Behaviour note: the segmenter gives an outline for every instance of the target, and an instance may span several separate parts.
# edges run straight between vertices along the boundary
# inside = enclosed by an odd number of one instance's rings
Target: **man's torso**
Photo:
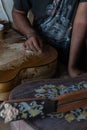
[[[70,43],[71,34],[74,17],[76,13],[79,2],[86,2],[87,0],[14,0],[14,8],[17,8],[15,9],[20,10],[26,12],[26,13],[31,9],[34,14],[35,18],[35,22],[33,23],[36,23],[36,29],[40,31],[40,35],[42,31],[42,35],[48,37],[46,38],[52,39],[53,42],[54,40],[56,44],[57,42],[57,46],[60,45],[67,46],[68,43]],[[65,42],[65,45],[60,42]]]

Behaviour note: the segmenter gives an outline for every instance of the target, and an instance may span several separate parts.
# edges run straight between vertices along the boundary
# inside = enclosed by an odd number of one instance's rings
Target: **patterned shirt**
[[[35,17],[34,24],[35,22],[37,29],[39,33],[40,30],[40,34],[46,38],[47,41],[48,39],[48,43],[50,43],[56,47],[60,47],[58,46],[65,48],[70,45],[71,36],[72,30],[72,26],[77,9],[79,3],[82,2],[87,2],[87,0],[14,0],[14,8],[18,10],[23,11],[27,14],[27,12],[31,9]]]

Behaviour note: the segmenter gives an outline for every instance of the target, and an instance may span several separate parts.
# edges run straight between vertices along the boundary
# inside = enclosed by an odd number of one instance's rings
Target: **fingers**
[[[26,41],[24,44],[24,49],[28,50],[37,51],[32,42]]]
[[[29,38],[24,44],[24,49],[29,50],[35,51],[38,52],[36,51],[42,52],[43,45],[41,39],[38,37],[32,36],[34,37]]]
[[[39,39],[39,45],[41,49],[42,51],[43,49],[43,43],[41,39]]]
[[[31,41],[26,41],[24,44],[24,49],[29,50],[35,51],[36,52],[41,50],[39,46],[36,41],[31,42],[33,41],[29,42]]]
[[[33,46],[35,47],[36,51],[41,51],[40,44],[39,43],[39,39],[37,38],[38,39],[33,39]]]

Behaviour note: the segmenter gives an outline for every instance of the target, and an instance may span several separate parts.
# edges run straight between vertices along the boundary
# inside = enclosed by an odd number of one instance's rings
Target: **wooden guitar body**
[[[16,85],[20,83],[20,81],[26,79],[26,78],[30,80],[33,79],[40,78],[38,79],[45,78],[49,78],[55,75],[56,71],[57,63],[57,59],[58,55],[56,50],[52,47],[50,46],[46,46],[43,52],[43,53],[36,55],[32,55],[29,57],[27,57],[27,60],[26,60],[20,64],[21,59],[16,60],[16,64],[18,61],[19,65],[18,66],[14,66],[13,61],[12,64],[11,68],[7,66],[7,67],[6,69],[6,65],[4,65],[0,64],[2,65],[0,69],[0,97],[1,95],[0,100],[4,100],[7,99],[7,98],[9,94],[8,94]],[[20,44],[19,42],[18,44]]]

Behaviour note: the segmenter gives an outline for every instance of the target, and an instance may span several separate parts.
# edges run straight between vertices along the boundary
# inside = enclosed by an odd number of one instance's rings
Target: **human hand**
[[[37,51],[42,52],[43,48],[43,44],[41,38],[37,35],[38,34],[32,33],[32,35],[30,35],[24,44],[24,49],[29,50],[31,50],[37,52]]]

